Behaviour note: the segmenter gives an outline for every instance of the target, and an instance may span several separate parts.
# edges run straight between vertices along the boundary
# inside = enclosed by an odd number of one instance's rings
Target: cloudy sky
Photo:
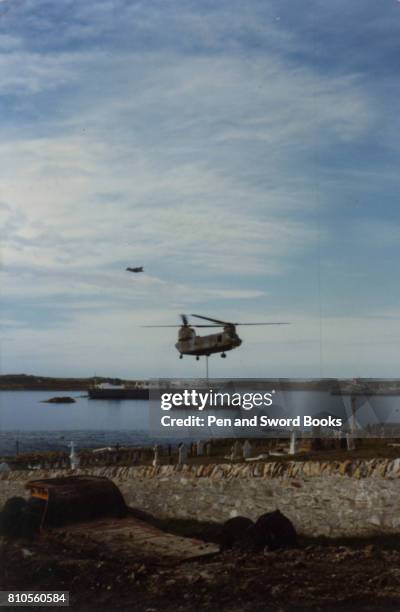
[[[179,376],[204,374],[204,362],[177,358],[174,329],[141,329],[142,324],[175,323],[180,312],[196,312],[232,321],[292,321],[288,327],[240,329],[244,345],[223,361],[217,356],[210,361],[211,374],[222,376],[399,376],[400,351],[399,214],[399,99],[400,3],[395,0],[303,0],[225,0],[1,0],[0,5],[0,209],[2,228],[1,371],[54,375]],[[126,265],[145,265],[145,275],[128,275]]]

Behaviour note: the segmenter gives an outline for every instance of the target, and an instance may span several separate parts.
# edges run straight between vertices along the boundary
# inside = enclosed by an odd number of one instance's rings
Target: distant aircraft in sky
[[[138,267],[127,267],[126,270],[134,273],[140,273],[144,271],[142,266]]]

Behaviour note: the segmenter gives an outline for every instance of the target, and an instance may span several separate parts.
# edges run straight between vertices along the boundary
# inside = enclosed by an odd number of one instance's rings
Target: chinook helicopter
[[[178,338],[178,342],[174,345],[180,354],[180,360],[184,355],[195,356],[198,361],[201,356],[209,357],[211,354],[220,353],[222,358],[226,358],[226,352],[239,347],[243,343],[236,332],[236,326],[243,325],[251,326],[266,325],[285,325],[290,324],[285,322],[249,323],[234,323],[194,314],[190,316],[210,322],[207,324],[195,324],[189,323],[188,316],[184,314],[181,314],[182,325],[149,325],[144,327],[179,327]],[[195,328],[211,328],[213,327],[219,327],[223,330],[218,333],[201,336],[196,334]]]

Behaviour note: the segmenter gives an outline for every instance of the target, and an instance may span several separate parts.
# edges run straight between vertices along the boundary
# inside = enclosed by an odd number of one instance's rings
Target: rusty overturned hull
[[[29,481],[25,487],[30,490],[31,496],[41,504],[41,525],[55,527],[70,523],[97,519],[104,517],[112,517],[119,518],[125,516],[128,510],[123,497],[117,486],[107,478],[91,476],[72,476],[66,477]]]
[[[194,539],[167,533],[135,517],[133,511],[127,507],[118,487],[109,479],[95,476],[73,476],[29,481],[26,486],[31,491],[31,501],[38,505],[41,513],[41,521],[37,522],[38,527],[51,527],[46,536],[55,541],[59,538],[64,547],[66,539],[71,544],[84,541],[87,546],[99,546],[117,559],[122,563],[139,558],[148,559],[160,564],[183,561],[216,554],[219,550],[218,546]]]

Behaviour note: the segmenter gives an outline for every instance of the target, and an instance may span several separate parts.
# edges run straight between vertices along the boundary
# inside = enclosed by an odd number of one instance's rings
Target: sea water
[[[74,440],[76,448],[91,448],[116,445],[145,445],[153,443],[153,438],[149,435],[148,416],[148,402],[141,400],[94,400],[84,396],[84,391],[1,391],[0,396],[0,454],[14,455],[17,449],[21,452],[67,450],[69,441]],[[43,403],[44,400],[59,396],[67,396],[75,398],[75,403],[67,404]]]
[[[118,445],[149,445],[159,440],[158,432],[150,428],[149,401],[141,400],[99,400],[89,399],[83,391],[1,391],[0,396],[0,455],[13,455],[17,449],[21,452],[67,450],[69,441],[73,440],[77,449]],[[316,391],[293,391],[284,391],[268,411],[268,416],[278,418],[295,416],[299,413],[324,417],[329,412],[344,418],[350,418],[350,400],[324,392]],[[357,419],[360,425],[383,423],[400,423],[400,396],[386,396],[369,401],[361,400],[362,404],[357,412]],[[52,397],[69,395],[77,401],[70,404],[42,403]],[[162,441],[166,443],[179,441],[175,431],[162,436]],[[181,439],[194,438],[189,429],[180,432]],[[237,429],[224,428],[224,437],[237,434]],[[206,429],[203,434],[210,437],[216,434],[210,429]],[[176,410],[174,416],[183,417],[182,411]],[[223,417],[235,416],[224,412]]]

